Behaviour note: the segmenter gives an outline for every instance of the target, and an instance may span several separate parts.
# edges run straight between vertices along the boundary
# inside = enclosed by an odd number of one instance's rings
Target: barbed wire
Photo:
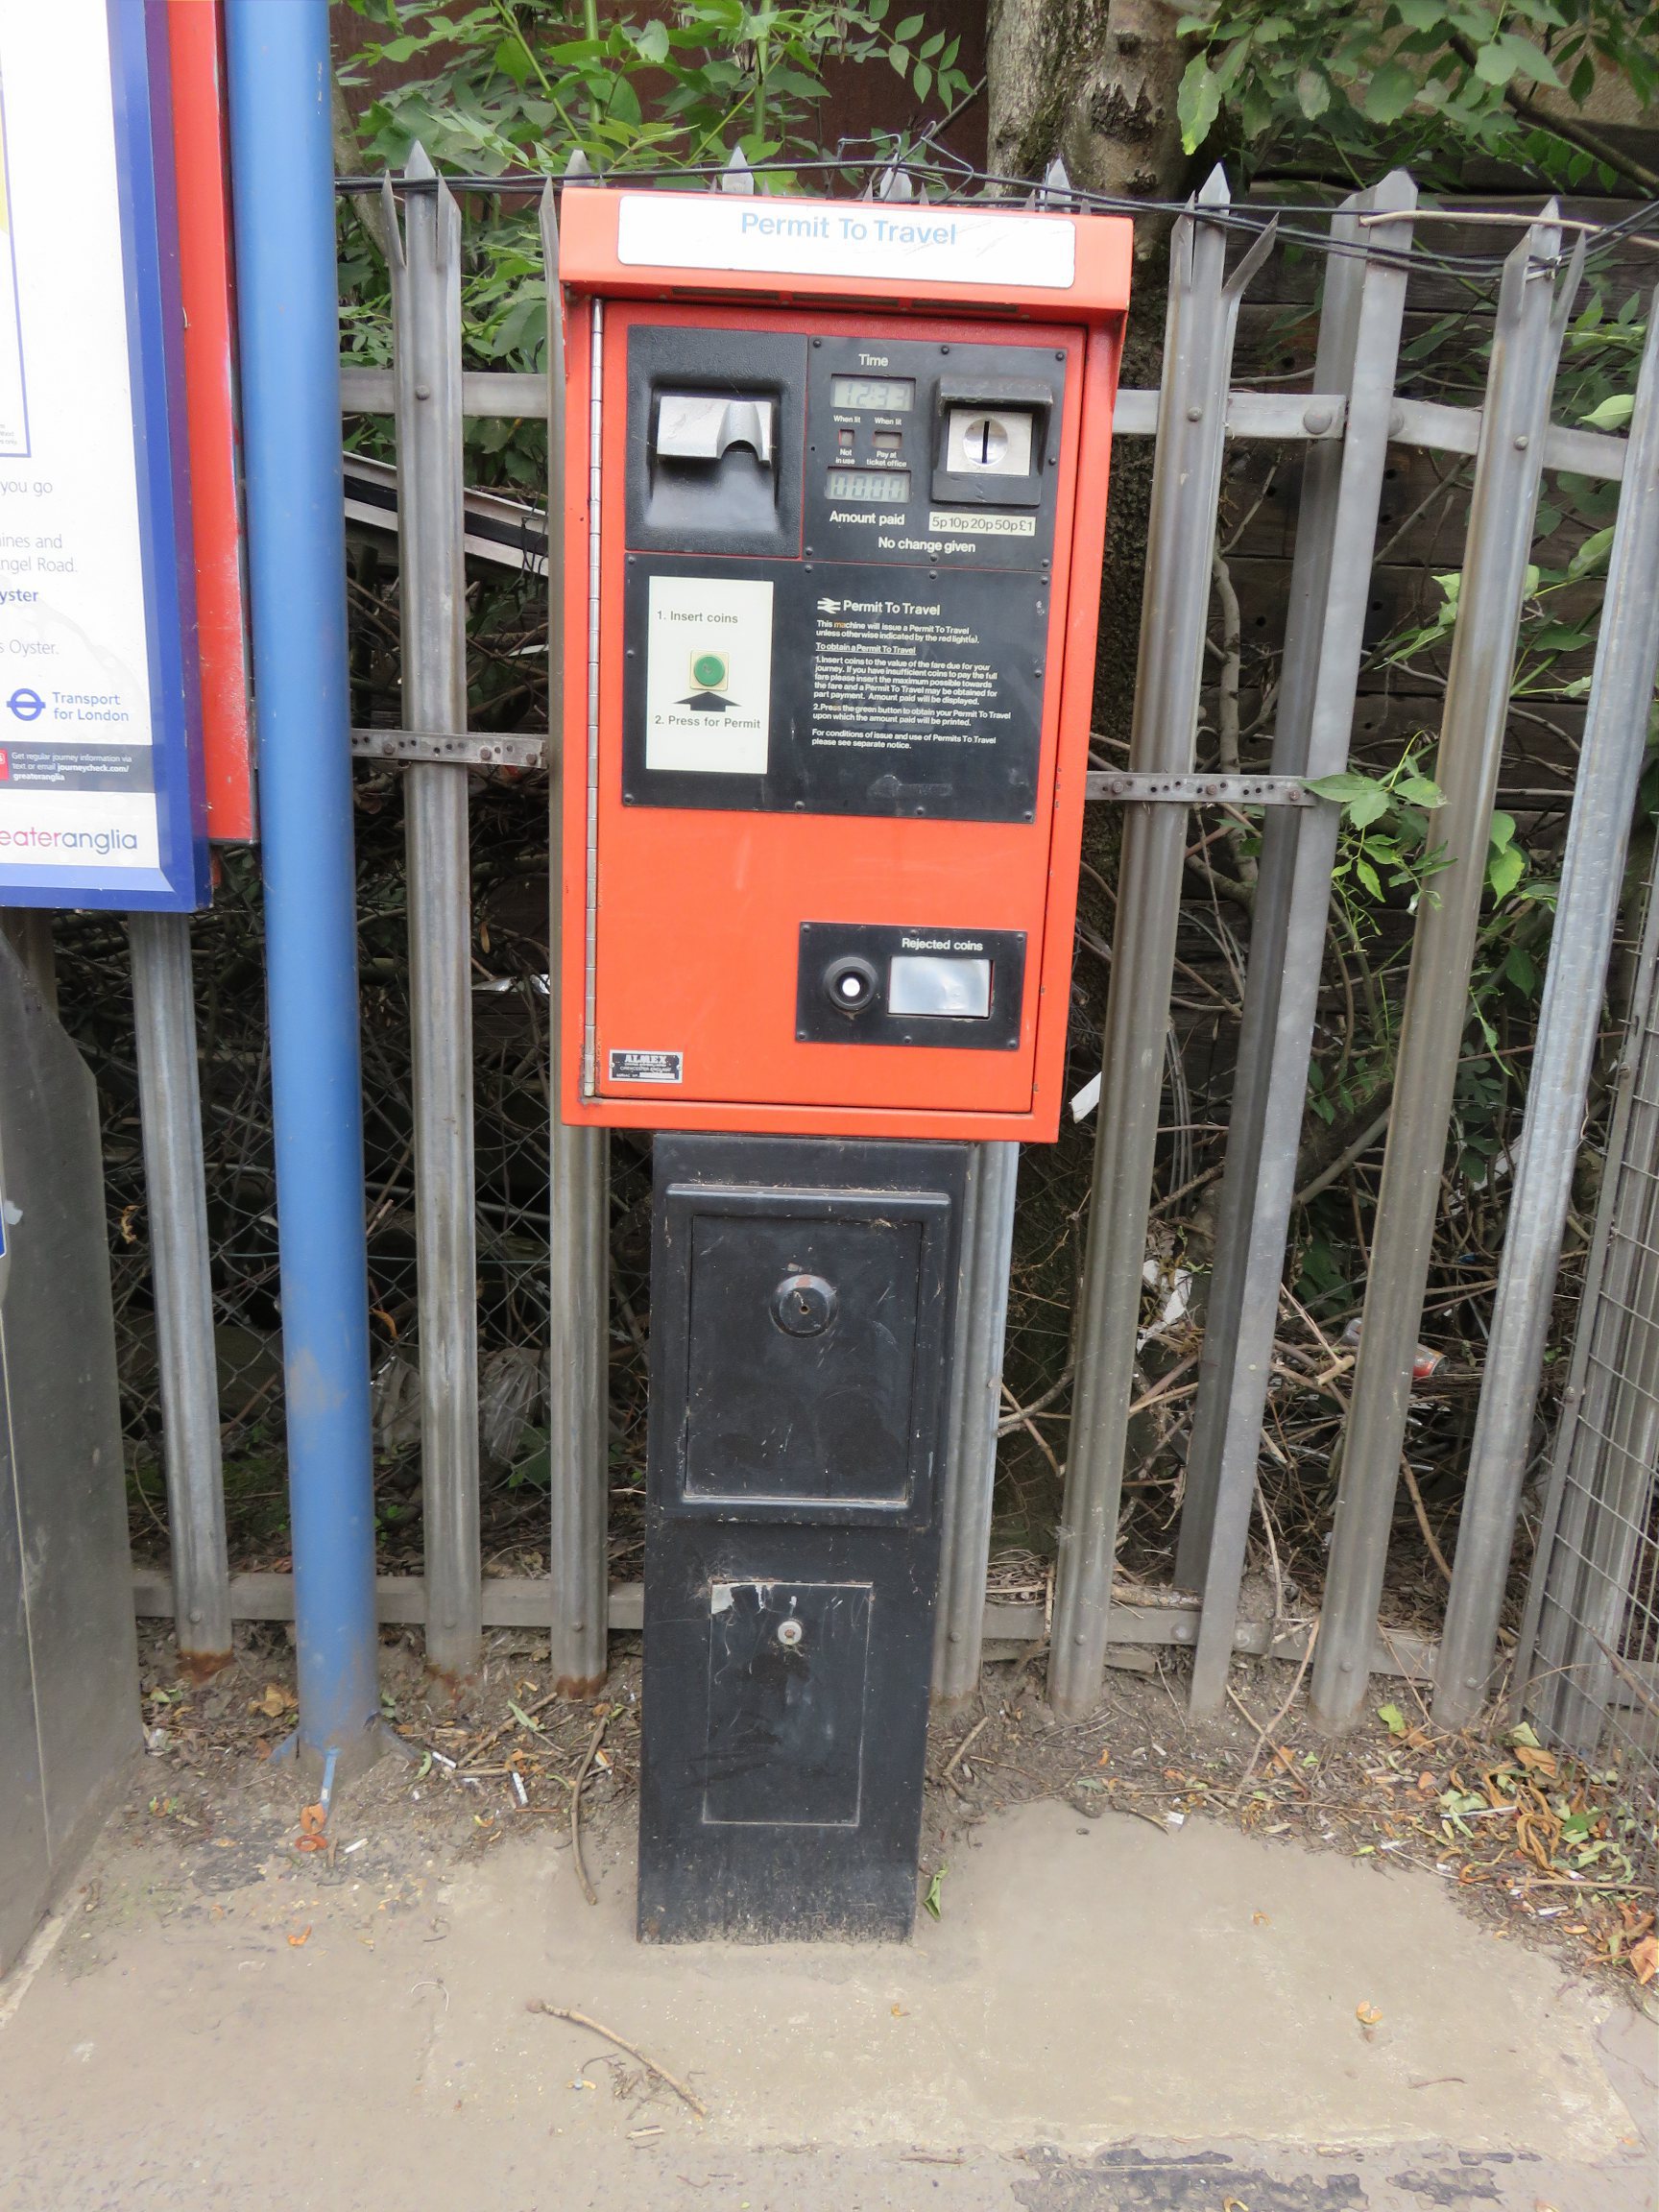
[[[606,185],[648,188],[688,184],[718,188],[735,180],[833,178],[907,186],[885,195],[896,204],[960,204],[973,199],[985,204],[1167,220],[1186,216],[1255,238],[1277,223],[1280,241],[1316,252],[1489,280],[1498,275],[1511,251],[1450,252],[1417,240],[1403,250],[1370,236],[1360,240],[1343,239],[1314,226],[1352,211],[1351,202],[1324,206],[1303,200],[1212,204],[1196,199],[1150,199],[1100,192],[1072,183],[1063,171],[1042,181],[988,171],[927,142],[907,148],[878,140],[842,140],[833,154],[799,158],[649,165],[598,172],[589,167],[560,172],[528,170],[407,178],[389,171],[337,177],[341,194],[434,192],[528,194]],[[1520,230],[1551,224],[1589,241],[1587,258],[1605,256],[1631,242],[1659,252],[1659,200],[1650,200],[1606,225],[1558,217],[1551,200],[1534,214],[1431,206],[1398,213],[1399,223],[1503,220]],[[937,197],[919,202],[910,196],[916,188],[942,187]],[[1546,258],[1564,264],[1566,252]]]

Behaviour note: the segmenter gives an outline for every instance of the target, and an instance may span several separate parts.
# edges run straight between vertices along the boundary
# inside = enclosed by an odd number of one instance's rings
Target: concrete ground
[[[6,2212],[276,2206],[283,2212],[542,2212],[592,2206],[594,2212],[870,2212],[892,2205],[966,2212],[1389,2212],[1472,2205],[1500,2212],[1651,2212],[1659,2111],[1654,2024],[1561,1960],[1472,1921],[1432,1875],[1310,1852],[1193,1817],[1175,1834],[1119,1814],[1090,1820],[1050,1800],[998,1814],[952,1843],[937,1922],[924,1914],[910,1947],[638,1949],[631,1936],[632,1848],[626,1817],[588,1843],[600,1903],[588,1907],[551,1824],[440,1856],[410,1822],[337,1809],[335,1862],[294,1857],[292,1791],[265,1779],[212,1836],[176,1838],[160,1815],[115,1822],[60,1919],[0,1990],[0,2204]],[[531,2000],[582,2011],[638,2046],[707,2105],[704,2121],[597,2033],[526,2009]]]

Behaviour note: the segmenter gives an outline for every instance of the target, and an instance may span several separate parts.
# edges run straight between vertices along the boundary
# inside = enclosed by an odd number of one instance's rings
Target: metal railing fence
[[[1623,482],[1619,529],[1627,547],[1654,526],[1659,488],[1623,439],[1550,421],[1555,358],[1576,276],[1546,208],[1508,256],[1484,404],[1477,409],[1401,398],[1396,390],[1415,191],[1402,174],[1336,211],[1310,393],[1231,389],[1234,326],[1268,243],[1260,237],[1228,270],[1227,186],[1218,172],[1174,228],[1162,386],[1119,395],[1117,435],[1155,440],[1140,672],[1131,757],[1089,784],[1123,826],[1051,1623],[1030,1598],[986,1605],[1018,1152],[976,1147],[960,1328],[934,1691],[965,1696],[976,1681],[985,1635],[1034,1641],[1051,1631],[1050,1693],[1063,1713],[1086,1712],[1099,1695],[1102,1665],[1125,1643],[1194,1648],[1190,1699],[1203,1712],[1219,1702],[1236,1650],[1306,1658],[1314,1634],[1313,1695],[1333,1727],[1354,1719],[1372,1671],[1433,1672],[1431,1643],[1377,1634],[1408,1392],[1464,1023],[1475,919],[1543,469]],[[634,1358],[639,1330],[609,1281],[614,1184],[603,1136],[524,1118],[527,1076],[555,1097],[555,915],[502,923],[499,961],[485,951],[494,889],[474,879],[467,833],[505,787],[478,772],[532,767],[512,790],[523,847],[546,853],[549,783],[556,824],[558,745],[467,728],[468,558],[481,550],[517,567],[537,645],[549,637],[549,728],[560,729],[557,532],[463,492],[462,427],[468,417],[545,419],[549,431],[548,514],[592,488],[565,482],[560,401],[562,325],[551,282],[547,376],[463,371],[457,274],[461,219],[451,191],[419,153],[384,200],[394,262],[392,370],[348,368],[341,391],[346,415],[391,414],[397,471],[384,469],[364,498],[397,500],[400,634],[362,647],[400,662],[399,728],[363,727],[353,746],[386,788],[402,782],[406,864],[388,830],[360,837],[367,1039],[385,1065],[367,1191],[382,1438],[420,1469],[422,1558],[401,1557],[389,1523],[382,1617],[424,1623],[434,1664],[463,1675],[477,1663],[485,1627],[502,1621],[550,1631],[556,1675],[573,1688],[603,1679],[607,1626],[635,1626],[637,1591],[612,1571],[606,1374],[613,1350]],[[1320,989],[1339,812],[1307,788],[1349,764],[1388,450],[1413,448],[1474,461],[1460,603],[1436,773],[1448,797],[1436,892],[1421,905],[1322,1620],[1238,1617]],[[183,1654],[208,1661],[237,1617],[282,1618],[291,1604],[276,1565],[228,1575],[215,1460],[239,1425],[270,1420],[274,1479],[280,1479],[275,1352],[255,1345],[245,1377],[199,1356],[205,1283],[221,1339],[245,1323],[226,1255],[246,1243],[248,1282],[274,1282],[269,1132],[262,1118],[256,977],[248,976],[218,1006],[247,1038],[235,1094],[203,1098],[209,1200],[189,1132],[188,929],[139,929],[132,938],[153,1230],[151,1375],[161,1409],[173,1535],[171,1592],[141,1578],[140,1604],[174,1615]],[[1123,1476],[1142,1379],[1140,1318],[1189,826],[1193,808],[1259,808],[1262,829],[1206,1329],[1170,1587],[1150,1606],[1114,1592]],[[1300,454],[1294,559],[1269,773],[1201,772],[1196,758],[1217,509],[1228,448],[1255,440]],[[1482,1541],[1457,1566],[1461,1678],[1483,1693],[1491,1676],[1526,1442],[1487,1422]],[[480,1559],[481,1430],[487,1443],[517,1423],[537,1469],[546,1571],[488,1575]],[[1626,769],[1647,735],[1629,619],[1602,624],[1598,661],[1605,749]],[[1540,1349],[1525,1328],[1485,1378],[1481,1419],[1498,1393],[1531,1408]],[[1575,999],[1599,1002],[1608,929],[1558,930],[1552,960],[1574,951]],[[1557,1142],[1530,1179],[1552,1282],[1561,1222],[1550,1195],[1571,1165]],[[1623,1528],[1647,1527],[1619,1476],[1586,1470],[1580,1484]],[[1596,866],[1618,877],[1631,813],[1605,805]],[[136,1168],[130,1093],[109,1162],[123,1210]],[[542,201],[543,249],[556,255],[557,189]],[[1642,420],[1657,384],[1650,345],[1643,370]],[[252,898],[252,869],[231,868],[232,896]],[[277,1319],[268,1298],[251,1336],[268,1338]],[[1632,1094],[1623,1132],[1659,1094]]]

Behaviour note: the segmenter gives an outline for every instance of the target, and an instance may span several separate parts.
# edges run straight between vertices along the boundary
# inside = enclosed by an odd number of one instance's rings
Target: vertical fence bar
[[[230,0],[227,6],[254,675],[261,751],[262,844],[300,1719],[295,1745],[305,1761],[341,1779],[386,1749],[378,1697],[364,1177],[349,710],[330,53],[327,0]]]
[[[565,426],[565,316],[558,279],[559,239],[555,187],[546,186],[540,213],[548,313],[548,474],[550,919],[549,963],[550,1140],[550,1334],[548,1367],[552,1604],[551,1655],[554,1683],[568,1695],[590,1694],[604,1683],[608,1662],[608,1305],[609,1301],[608,1131],[568,1125],[562,1118],[562,832],[565,762],[564,746]]]
[[[1310,1695],[1314,1717],[1330,1730],[1349,1726],[1363,1704],[1387,1552],[1460,1044],[1469,1019],[1468,989],[1555,368],[1583,249],[1559,292],[1553,282],[1561,235],[1552,202],[1505,263],[1499,301],[1436,769],[1446,804],[1433,822],[1444,858],[1418,908],[1400,1037],[1393,1101]]]
[[[1652,301],[1635,403],[1541,1008],[1437,1671],[1433,1717],[1445,1726],[1461,1727],[1480,1709],[1491,1672],[1559,1260],[1659,660],[1659,303]]]
[[[427,1660],[433,1671],[461,1679],[476,1671],[482,1652],[469,778],[461,764],[410,762],[403,781],[406,830]],[[387,207],[395,329],[403,712],[412,733],[455,733],[467,728],[466,606],[459,209],[419,144],[408,160],[401,247],[395,204]]]
[[[176,1635],[180,1663],[187,1671],[205,1676],[228,1662],[233,1653],[203,1137],[189,920],[183,914],[135,913],[129,917],[142,1133],[152,1261]]]
[[[1230,1664],[1291,1208],[1339,817],[1334,804],[1265,811],[1237,1073],[1174,1580],[1203,1595],[1189,1700],[1195,1716],[1219,1708]],[[1313,439],[1305,453],[1272,766],[1274,775],[1319,778],[1347,765],[1406,296],[1409,222],[1365,227],[1362,214],[1409,212],[1417,197],[1409,177],[1398,172],[1345,204],[1333,219],[1332,240],[1348,251],[1329,256],[1313,382],[1316,397],[1346,395],[1347,419],[1341,443]],[[1381,241],[1389,252],[1382,262],[1364,253]]]
[[[1049,1680],[1050,1702],[1063,1717],[1080,1717],[1096,1703],[1101,1686],[1157,1132],[1188,823],[1186,809],[1161,803],[1125,807],[1071,1431],[1059,1544]],[[1239,294],[1271,244],[1265,232],[1225,279],[1226,229],[1202,218],[1229,206],[1225,178],[1217,168],[1174,228],[1130,765],[1137,772],[1191,773],[1230,373]]]
[[[934,1705],[945,1709],[971,1696],[978,1686],[1000,1407],[1002,1369],[1019,1164],[1019,1144],[993,1141],[974,1147],[959,1270],[953,1353],[952,1407],[945,1470],[941,1564],[932,1680]]]
[[[0,908],[0,931],[12,945],[43,1003],[56,1014],[58,1004],[55,945],[53,933],[53,910],[48,908]]]

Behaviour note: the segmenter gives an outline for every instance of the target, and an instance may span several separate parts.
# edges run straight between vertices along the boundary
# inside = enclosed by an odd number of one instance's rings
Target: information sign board
[[[164,12],[138,0],[55,0],[54,7],[0,7],[0,904],[186,910],[205,903],[207,873]],[[76,129],[63,128],[63,73],[75,71]]]

